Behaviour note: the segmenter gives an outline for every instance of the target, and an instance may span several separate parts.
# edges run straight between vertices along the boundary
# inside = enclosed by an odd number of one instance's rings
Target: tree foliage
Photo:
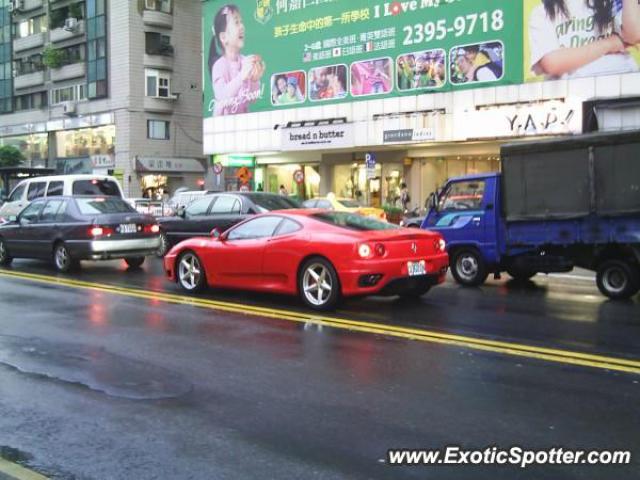
[[[13,167],[21,165],[24,162],[25,158],[21,151],[17,148],[11,145],[8,145],[0,147],[0,167]]]

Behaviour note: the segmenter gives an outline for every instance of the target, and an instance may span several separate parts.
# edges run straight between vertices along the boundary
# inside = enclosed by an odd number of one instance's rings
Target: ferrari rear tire
[[[8,266],[12,264],[13,258],[10,256],[4,239],[0,238],[0,266]]]
[[[202,291],[207,286],[206,277],[203,265],[197,254],[191,251],[188,251],[181,254],[178,259],[176,266],[176,271],[177,281],[182,289],[190,293]]]
[[[301,267],[298,282],[298,290],[301,298],[305,305],[314,310],[321,311],[332,310],[337,304],[341,295],[341,288],[338,275],[331,262],[321,257],[314,257],[306,261]]]
[[[137,257],[133,257],[125,258],[125,262],[126,262],[129,268],[134,269],[140,268],[144,263],[145,261],[145,257],[143,256],[139,256]]]

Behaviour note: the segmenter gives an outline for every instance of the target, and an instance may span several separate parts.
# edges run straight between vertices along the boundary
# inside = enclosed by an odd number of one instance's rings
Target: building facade
[[[579,70],[544,72],[545,56],[554,49],[580,47],[640,30],[640,8],[631,17],[637,24],[620,29],[621,11],[612,11],[610,24],[579,31],[578,24],[553,23],[541,0],[476,0],[396,2],[354,0],[257,2],[248,0],[237,1],[237,9],[225,12],[225,1],[204,1],[203,49],[204,53],[204,151],[219,172],[217,189],[237,187],[235,162],[238,157],[253,170],[249,187],[276,192],[281,185],[301,199],[331,193],[375,206],[398,205],[401,183],[407,183],[414,205],[422,206],[427,196],[449,177],[500,170],[500,145],[515,140],[578,134],[588,131],[640,128],[640,39],[628,35],[625,52],[602,59]],[[222,65],[234,62],[233,55],[211,31],[220,16],[241,18],[245,32],[240,59],[257,58],[256,65],[233,98],[225,97],[215,59]],[[543,52],[537,29],[546,28],[550,45]],[[560,34],[568,24],[574,31],[565,44]]]
[[[0,0],[0,145],[15,145],[26,157],[26,166],[55,168],[59,173],[87,173],[114,174],[121,182],[126,194],[132,197],[158,196],[182,186],[198,188],[205,182],[206,165],[202,158],[201,119],[201,82],[200,40],[201,2],[178,0]]]

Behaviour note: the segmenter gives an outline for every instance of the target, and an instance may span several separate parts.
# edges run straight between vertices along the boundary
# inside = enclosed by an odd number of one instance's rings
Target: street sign
[[[376,157],[374,153],[370,152],[365,154],[365,161],[367,173],[367,179],[371,179],[376,178]]]
[[[303,170],[299,169],[294,172],[293,177],[294,181],[298,184],[300,184],[304,183],[305,176]]]

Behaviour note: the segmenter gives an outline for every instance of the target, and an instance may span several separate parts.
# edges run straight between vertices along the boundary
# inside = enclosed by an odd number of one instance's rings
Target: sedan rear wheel
[[[304,263],[302,268],[299,280],[299,293],[304,303],[311,308],[315,310],[328,310],[334,308],[338,301],[340,296],[340,286],[337,274],[332,264],[325,259],[321,258],[313,258]]]
[[[196,292],[202,290],[206,285],[206,280],[204,270],[201,262],[198,256],[192,252],[186,252],[180,256],[178,260],[177,277],[179,285],[185,290],[189,292]]]
[[[141,257],[133,257],[125,258],[125,262],[126,262],[129,268],[133,269],[140,268],[143,264],[145,261],[145,257],[143,256],[139,256]]]
[[[64,243],[59,243],[55,246],[53,256],[54,264],[57,270],[62,273],[66,273],[77,267],[79,265],[77,261],[72,258],[67,247]]]
[[[7,249],[5,240],[1,238],[0,239],[0,265],[3,266],[9,266],[12,262],[13,259],[10,256]]]

